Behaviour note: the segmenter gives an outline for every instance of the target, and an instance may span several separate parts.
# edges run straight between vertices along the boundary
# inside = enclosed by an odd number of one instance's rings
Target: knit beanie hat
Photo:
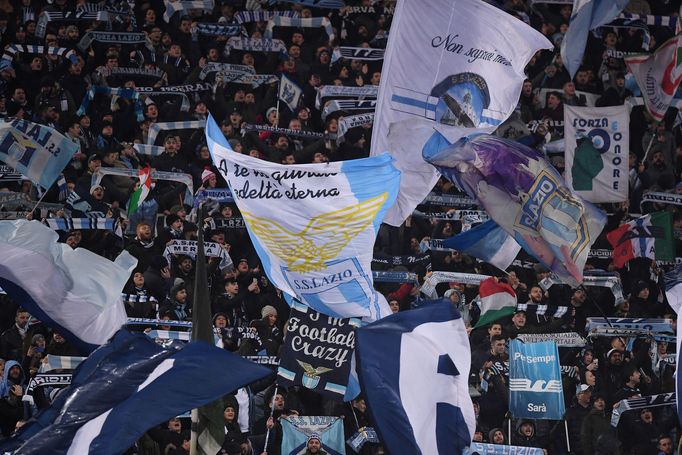
[[[264,318],[271,314],[275,316],[279,315],[278,314],[277,311],[273,306],[267,305],[262,309],[261,314],[263,318]]]
[[[210,179],[211,177],[215,177],[215,173],[209,170],[210,169],[205,169],[202,173],[201,175],[202,183],[204,183]]]

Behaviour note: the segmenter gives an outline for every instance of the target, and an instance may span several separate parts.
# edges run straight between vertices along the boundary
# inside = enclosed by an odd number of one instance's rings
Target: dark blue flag
[[[96,350],[75,371],[71,385],[59,394],[51,406],[37,415],[36,420],[27,424],[17,436],[0,444],[0,452],[19,449],[22,454],[48,454],[57,455],[68,453],[110,455],[123,453],[149,428],[190,409],[210,402],[245,385],[272,374],[270,369],[254,364],[235,355],[200,341],[190,343],[181,348],[164,349],[142,334],[135,335],[120,329],[109,343]]]

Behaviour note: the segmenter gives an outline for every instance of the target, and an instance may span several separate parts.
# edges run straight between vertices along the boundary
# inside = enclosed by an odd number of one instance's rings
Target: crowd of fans
[[[337,142],[339,111],[321,119],[321,106],[315,107],[317,88],[323,85],[359,86],[380,84],[382,61],[351,60],[334,56],[336,46],[385,48],[395,4],[389,0],[349,2],[342,10],[311,9],[298,4],[235,0],[218,1],[212,11],[189,9],[173,15],[168,23],[162,17],[167,5],[158,0],[141,0],[134,4],[133,14],[117,13],[110,21],[50,20],[44,34],[38,33],[40,13],[100,8],[130,8],[129,3],[92,3],[68,0],[1,0],[0,7],[1,45],[36,45],[74,49],[78,59],[25,52],[0,62],[0,116],[26,119],[55,128],[81,147],[64,171],[69,193],[62,210],[35,210],[29,217],[113,217],[126,231],[122,238],[108,230],[60,231],[60,240],[74,248],[84,247],[113,260],[125,248],[139,263],[123,293],[123,304],[129,317],[189,321],[192,315],[195,259],[192,255],[163,255],[167,243],[176,239],[193,240],[205,225],[230,227],[206,228],[206,241],[217,242],[233,261],[226,265],[220,257],[207,258],[213,319],[224,348],[245,355],[279,355],[289,309],[280,291],[268,281],[234,203],[213,204],[207,220],[200,220],[185,199],[185,184],[159,179],[135,215],[128,217],[126,207],[138,179],[108,175],[94,186],[92,177],[100,168],[141,169],[149,163],[154,170],[190,174],[195,190],[227,187],[209,156],[203,129],[161,130],[156,143],[164,149],[158,157],[139,153],[133,145],[146,144],[151,124],[204,119],[211,112],[234,151],[283,164],[340,161],[368,156],[372,124],[352,128]],[[556,285],[545,291],[538,284],[550,272],[523,254],[505,273],[460,252],[428,251],[428,240],[447,238],[462,231],[462,222],[437,216],[453,208],[424,205],[399,228],[382,225],[374,250],[380,255],[430,257],[430,261],[393,267],[377,264],[377,270],[416,272],[420,283],[432,271],[481,273],[497,277],[514,287],[518,302],[570,307],[560,318],[517,311],[512,317],[472,330],[478,317],[477,286],[442,282],[436,290],[460,308],[470,332],[472,356],[470,387],[478,422],[474,441],[541,448],[551,454],[672,454],[680,435],[675,406],[648,408],[625,413],[616,428],[610,425],[611,409],[622,399],[675,391],[675,345],[652,337],[588,337],[586,347],[560,349],[566,407],[565,421],[518,420],[508,413],[509,340],[520,334],[572,332],[585,336],[587,317],[677,318],[664,299],[662,269],[670,266],[642,258],[619,270],[626,300],[617,306],[609,289]],[[538,147],[563,138],[563,106],[613,106],[631,102],[639,91],[628,75],[622,56],[647,46],[652,51],[676,32],[670,27],[602,28],[590,33],[583,64],[572,81],[562,63],[558,49],[568,27],[572,5],[539,3],[526,0],[488,1],[537,29],[557,46],[553,51],[540,51],[529,63],[517,110],[496,133]],[[342,415],[347,438],[371,422],[362,396],[350,403],[336,403],[298,386],[285,390],[267,382],[225,399],[225,454],[279,453],[282,436],[280,417],[290,415]],[[632,102],[629,155],[629,200],[620,204],[601,204],[610,221],[592,248],[610,248],[604,236],[634,213],[673,210],[676,228],[682,228],[682,216],[675,205],[639,204],[645,191],[682,193],[682,132],[673,107],[662,122],[653,121],[642,106]],[[21,398],[45,355],[74,356],[80,354],[57,333],[38,322],[5,295],[0,310],[0,356],[5,360],[0,390],[0,431],[8,438],[31,414]],[[237,12],[261,8],[294,11],[301,17],[329,17],[335,33],[333,43],[323,28],[275,28],[274,37],[285,41],[286,53],[225,50],[226,37],[199,34],[196,23],[232,24]],[[278,101],[278,82],[255,86],[200,78],[202,68],[212,61],[252,66],[257,74],[284,74],[302,87],[303,99],[294,112]],[[189,420],[181,416],[149,431],[129,453],[160,454],[189,454]],[[144,119],[137,117],[137,100],[97,93],[83,115],[75,115],[92,86],[143,87],[183,86],[195,83],[196,90],[185,89],[189,107],[176,95],[138,93]],[[395,312],[408,310],[423,301],[418,283],[375,283]],[[110,44],[94,41],[84,49],[76,46],[88,31],[144,31],[146,44]],[[625,12],[666,16],[677,14],[680,0],[631,0]],[[0,181],[0,191],[27,192],[34,201],[42,195],[30,181]],[[283,134],[249,128],[246,124],[325,133],[323,138]],[[243,31],[250,38],[262,38],[267,22],[244,22]],[[615,270],[609,258],[590,258],[585,269]],[[453,184],[442,178],[433,190],[439,194],[460,194]],[[565,169],[562,151],[547,156],[560,172]],[[369,443],[360,451],[364,454],[384,454],[382,445]],[[45,202],[60,202],[57,184],[43,197]],[[323,453],[316,438],[310,438],[306,454]],[[36,391],[36,407],[48,405],[49,395]],[[147,69],[129,74],[115,68]],[[682,244],[675,239],[677,256]]]

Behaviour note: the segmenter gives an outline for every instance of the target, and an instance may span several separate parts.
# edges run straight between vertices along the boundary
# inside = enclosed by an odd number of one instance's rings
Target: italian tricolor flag
[[[140,187],[132,194],[128,204],[128,216],[132,215],[147,197],[151,190],[152,179],[151,178],[151,168],[148,164],[146,167],[140,170],[138,175],[140,180]]]
[[[616,268],[622,268],[629,260],[639,257],[669,261],[673,260],[672,216],[670,212],[656,212],[639,218],[622,225],[607,234],[607,239],[613,248],[612,257]]]
[[[501,318],[514,314],[517,302],[516,293],[509,284],[498,282],[493,276],[481,282],[479,288],[479,295],[481,303],[481,316],[476,324],[475,328],[484,326]]]

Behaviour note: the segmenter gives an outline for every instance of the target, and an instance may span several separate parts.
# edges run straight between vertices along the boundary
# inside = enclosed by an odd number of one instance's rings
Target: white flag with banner
[[[587,107],[577,107],[564,105],[565,127],[565,179],[568,187],[586,200],[595,203],[622,202],[628,199],[629,112],[627,105],[595,108]]]
[[[362,159],[322,164],[294,165],[276,164],[233,152],[211,116],[207,124],[206,136],[213,161],[231,188],[236,203],[245,221],[252,241],[263,264],[263,269],[275,286],[321,313],[334,317],[364,317],[374,321],[391,313],[384,298],[374,290],[371,270],[372,250],[384,213],[395,201],[401,173],[393,166],[393,160],[389,154]]]
[[[384,222],[398,227],[427,195],[438,179],[438,172],[421,158],[421,151],[430,138],[443,136],[451,143],[463,136],[477,131],[491,132],[514,111],[525,78],[524,67],[538,49],[553,47],[544,36],[521,21],[480,0],[432,0],[426,11],[421,0],[404,0],[397,3],[384,62],[384,69],[380,87],[370,155],[378,155],[388,150],[397,160],[396,166],[403,172],[400,192],[396,205],[387,212]]]
[[[647,110],[655,120],[662,121],[682,80],[682,55],[679,50],[682,45],[682,34],[674,37],[665,42],[652,54],[645,54],[629,56],[624,59],[629,70],[633,74],[638,85],[642,92],[645,106]]]

